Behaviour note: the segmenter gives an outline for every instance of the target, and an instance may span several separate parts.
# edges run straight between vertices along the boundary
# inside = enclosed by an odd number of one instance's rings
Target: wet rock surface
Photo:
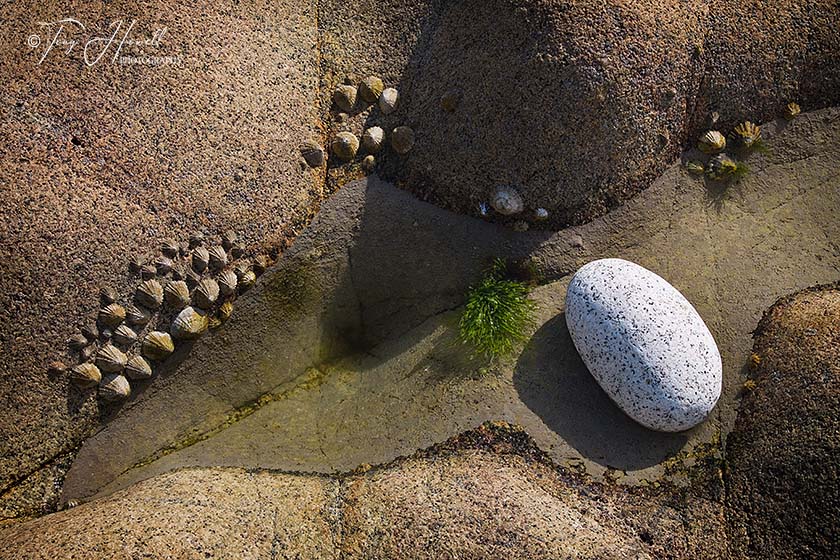
[[[727,500],[734,553],[751,558],[832,558],[840,555],[840,531],[836,515],[840,508],[840,488],[837,483],[840,476],[840,364],[837,353],[840,348],[840,283],[825,287],[807,290],[780,300],[764,316],[757,329],[754,351],[761,361],[748,375],[755,388],[746,389],[735,427],[727,442]]]

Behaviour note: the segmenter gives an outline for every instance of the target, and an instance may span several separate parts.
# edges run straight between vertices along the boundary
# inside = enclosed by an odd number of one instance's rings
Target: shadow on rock
[[[518,360],[514,373],[514,383],[521,400],[552,430],[585,457],[602,465],[621,470],[636,470],[657,464],[680,450],[689,437],[684,433],[675,434],[661,433],[646,429],[629,418],[611,401],[587,370],[574,346],[566,325],[565,314],[561,313],[543,325],[534,335]]]

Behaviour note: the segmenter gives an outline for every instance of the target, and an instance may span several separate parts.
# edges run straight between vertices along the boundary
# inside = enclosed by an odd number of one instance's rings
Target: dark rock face
[[[686,145],[693,145],[712,112],[719,111],[724,134],[740,120],[766,121],[775,118],[788,101],[798,101],[805,111],[837,103],[840,98],[840,13],[833,2],[781,2],[768,7],[729,0],[713,2],[662,0],[636,2],[588,0],[581,2],[503,0],[381,4],[383,8],[363,14],[356,3],[326,2],[324,28],[338,39],[323,49],[326,78],[334,81],[360,69],[378,72],[401,91],[398,111],[386,117],[372,110],[366,121],[389,130],[400,124],[412,126],[418,139],[410,155],[383,154],[380,174],[438,205],[474,216],[498,184],[512,184],[521,191],[530,210],[542,207],[550,212],[544,227],[554,228],[591,221],[647,187]],[[364,28],[377,29],[377,37],[351,37],[340,28],[347,17],[361,17]],[[410,48],[396,57],[381,43],[384,37],[408,42]],[[455,89],[460,103],[450,112],[440,103]]]
[[[840,508],[840,364],[836,355],[840,347],[840,285],[821,289],[807,290],[781,300],[766,313],[757,330],[755,351],[762,360],[752,375],[757,387],[745,396],[734,431],[729,436],[727,447],[729,523],[733,549],[742,557],[757,558],[835,558],[840,556],[840,526],[836,521]]]

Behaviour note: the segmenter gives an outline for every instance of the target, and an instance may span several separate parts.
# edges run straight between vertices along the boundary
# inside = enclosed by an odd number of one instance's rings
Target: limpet
[[[240,292],[244,292],[251,288],[255,284],[256,280],[256,274],[251,270],[247,270],[239,279],[239,286]]]
[[[512,215],[522,212],[524,208],[524,202],[522,197],[516,189],[510,186],[500,186],[496,188],[490,202],[491,206],[499,213],[503,215]]]
[[[391,138],[391,143],[394,150],[400,154],[406,154],[413,148],[415,140],[414,132],[410,127],[404,126],[399,126],[392,131]]]
[[[117,401],[127,399],[131,392],[130,385],[126,377],[120,374],[113,373],[103,376],[99,385],[99,394],[105,401]]]
[[[161,276],[165,276],[171,271],[173,264],[172,260],[168,257],[164,256],[160,256],[155,262],[155,266],[157,274]]]
[[[161,251],[164,256],[173,259],[177,257],[179,253],[180,249],[179,244],[175,241],[171,239],[167,239],[162,242],[161,247]]]
[[[748,148],[752,147],[755,143],[759,141],[761,137],[761,128],[749,121],[745,121],[735,127],[733,133],[743,147]]]
[[[704,153],[713,154],[722,151],[726,145],[726,140],[722,133],[713,130],[705,133],[698,142],[698,149]]]
[[[210,257],[209,252],[206,248],[199,246],[192,251],[191,257],[192,269],[199,273],[203,272],[208,266]]]
[[[109,286],[101,287],[99,294],[100,296],[100,300],[103,305],[107,305],[116,302],[119,297],[119,295],[114,288]]]
[[[83,363],[70,368],[69,377],[71,381],[81,388],[88,388],[96,386],[100,381],[102,376],[100,371],[93,363]]]
[[[317,143],[311,140],[303,143],[300,147],[300,151],[303,158],[310,167],[315,168],[322,166],[325,160],[325,156],[323,148]]]
[[[208,252],[210,269],[219,270],[223,268],[227,265],[227,257],[225,249],[219,245],[215,245]]]
[[[229,296],[235,293],[238,281],[237,274],[232,270],[228,269],[219,274],[217,282],[218,282],[220,292],[222,296]]]
[[[174,319],[170,329],[173,336],[177,339],[196,339],[208,329],[208,318],[206,313],[193,307],[186,307]]]
[[[134,343],[137,339],[137,333],[127,325],[123,324],[116,328],[112,337],[116,343],[124,346],[128,346]]]
[[[372,155],[366,155],[361,162],[361,166],[364,171],[369,172],[373,171],[375,169],[376,161],[375,157]]]
[[[737,169],[737,163],[732,158],[725,154],[718,154],[709,160],[706,169],[706,173],[712,180],[719,180],[733,174]]]
[[[193,304],[198,307],[204,309],[211,309],[219,297],[219,285],[213,278],[206,278],[201,280],[193,293]]]
[[[113,303],[106,306],[99,311],[98,318],[99,323],[111,329],[115,328],[125,320],[125,310],[120,304]]]
[[[227,230],[222,234],[221,239],[222,245],[225,250],[229,250],[233,247],[237,240],[237,234],[232,230]]]
[[[384,88],[384,83],[380,78],[373,76],[369,76],[362,80],[359,86],[358,92],[362,99],[368,103],[375,103],[383,92]]]
[[[343,111],[347,112],[351,112],[356,103],[357,89],[351,85],[342,84],[337,87],[333,95],[333,100],[338,107]]]
[[[270,266],[270,260],[266,255],[262,254],[253,259],[252,269],[254,273],[260,275],[264,273],[266,269]]]
[[[336,136],[331,145],[331,151],[340,159],[345,162],[353,160],[359,148],[359,140],[355,135],[349,132],[339,132]]]
[[[142,279],[146,280],[155,278],[157,274],[157,268],[152,264],[147,264],[142,266],[140,270],[140,274]]]
[[[188,305],[190,301],[190,290],[185,281],[170,281],[164,289],[164,297],[167,304],[176,309],[181,309]]]
[[[126,365],[127,359],[126,355],[116,347],[110,344],[106,344],[97,352],[95,359],[95,364],[102,372],[113,373],[117,373],[122,371]]]
[[[161,361],[167,358],[174,350],[174,344],[171,337],[168,333],[157,331],[152,331],[145,336],[142,345],[141,351],[144,356],[154,361]]]
[[[374,126],[365,130],[362,137],[362,144],[366,151],[371,154],[375,154],[379,152],[382,146],[384,139],[384,130],[378,126]]]
[[[789,102],[786,106],[783,112],[784,118],[788,120],[792,120],[801,113],[801,109],[799,105],[794,102]]]
[[[126,306],[126,321],[132,325],[142,326],[147,324],[151,318],[151,312],[141,307],[133,305]]]
[[[135,293],[135,301],[140,305],[152,309],[157,309],[163,304],[163,289],[158,280],[150,279],[141,283]]]
[[[150,378],[153,373],[151,366],[145,359],[136,354],[129,357],[124,370],[124,375],[129,379],[143,379]]]
[[[398,101],[399,95],[397,90],[393,88],[385,88],[382,92],[379,98],[378,104],[382,113],[386,115],[393,113],[396,109]]]

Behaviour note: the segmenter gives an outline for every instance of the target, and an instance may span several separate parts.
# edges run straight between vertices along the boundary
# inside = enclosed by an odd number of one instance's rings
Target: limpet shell
[[[368,76],[361,81],[358,92],[362,99],[368,103],[374,103],[378,100],[384,89],[384,84],[382,80],[375,76]]]
[[[355,86],[343,84],[337,87],[333,95],[333,100],[338,107],[343,111],[347,112],[351,112],[356,103],[357,91]]]
[[[112,303],[99,310],[98,319],[99,323],[109,328],[113,329],[124,321],[126,315],[125,310],[120,304]]]
[[[801,109],[799,105],[795,101],[787,104],[783,112],[784,118],[788,120],[792,120],[801,113]]]
[[[208,267],[210,257],[209,252],[206,248],[199,246],[192,251],[191,257],[192,269],[195,271],[201,273]]]
[[[181,309],[188,305],[190,301],[190,290],[185,281],[170,281],[164,289],[164,297],[167,304],[176,309]]]
[[[232,270],[228,269],[219,274],[218,281],[219,289],[222,296],[228,296],[235,293],[238,281],[237,274]]]
[[[503,215],[512,215],[522,212],[524,208],[524,202],[522,197],[518,191],[512,187],[508,186],[499,186],[495,191],[490,202],[491,206],[499,213]]]
[[[128,379],[146,379],[151,377],[153,373],[151,366],[143,357],[135,354],[129,357],[125,367],[124,374]]]
[[[441,109],[450,113],[455,111],[460,102],[462,93],[459,89],[449,89],[441,98],[440,103]]]
[[[90,322],[81,328],[81,332],[89,341],[94,341],[98,339],[100,335],[99,330],[94,322]]]
[[[172,338],[168,333],[157,331],[152,331],[145,336],[142,345],[141,352],[145,357],[154,361],[161,361],[167,358],[174,350],[174,344]]]
[[[130,325],[144,326],[151,320],[151,312],[142,307],[140,307],[133,305],[126,306],[126,320]]]
[[[173,264],[172,260],[165,256],[160,256],[155,262],[155,266],[157,274],[161,276],[165,276],[171,271]]]
[[[133,344],[137,339],[137,333],[127,325],[123,324],[116,328],[113,334],[113,340],[118,344],[126,346]]]
[[[223,323],[229,319],[232,314],[234,307],[233,303],[231,301],[227,301],[220,306],[217,312],[217,318]]]
[[[101,379],[99,387],[99,394],[105,401],[114,401],[125,400],[130,396],[131,390],[130,385],[126,377],[120,374],[107,374]]]
[[[206,313],[193,307],[185,307],[177,316],[173,321],[170,329],[172,336],[178,339],[196,339],[208,329],[208,318]]]
[[[172,266],[171,274],[171,278],[177,281],[181,280],[185,280],[186,276],[186,271],[185,267],[181,264],[177,263]]]
[[[235,244],[230,248],[232,258],[237,259],[241,257],[245,253],[245,249],[243,245],[239,244]]]
[[[331,150],[334,155],[345,162],[353,160],[359,148],[359,140],[355,135],[349,132],[341,132],[336,135],[336,137],[331,144]]]
[[[100,349],[95,358],[95,364],[102,372],[113,373],[117,373],[122,371],[126,365],[127,359],[126,355],[112,344],[107,344]]]
[[[251,288],[255,284],[256,280],[256,274],[251,270],[247,270],[239,279],[239,285],[240,293],[244,292]]]
[[[527,221],[523,220],[518,220],[512,224],[512,229],[517,232],[525,232],[529,230],[529,225]]]
[[[180,249],[179,244],[175,241],[171,239],[167,239],[162,242],[161,247],[161,251],[164,256],[173,259],[177,257],[179,253]]]
[[[196,247],[200,246],[204,243],[205,237],[202,232],[195,232],[190,235],[189,242],[189,248],[192,249]]]
[[[266,269],[270,266],[270,259],[266,255],[262,254],[254,258],[253,261],[252,269],[254,273],[260,275],[264,273]]]
[[[157,280],[150,279],[141,283],[135,293],[135,301],[140,305],[152,309],[157,309],[163,304],[163,289],[161,285]]]
[[[737,169],[737,163],[732,158],[725,154],[718,154],[708,161],[705,174],[714,180],[719,180],[733,174]]]
[[[222,246],[218,245],[213,247],[208,251],[210,268],[214,270],[219,270],[223,268],[227,265],[227,257],[225,249]]]
[[[96,354],[98,346],[94,343],[84,347],[79,352],[80,362],[87,362],[93,360]]]
[[[362,144],[366,151],[372,154],[378,153],[382,147],[385,135],[384,130],[378,126],[374,126],[365,130],[362,137]]]
[[[193,293],[193,304],[197,307],[204,309],[211,309],[219,297],[219,285],[213,278],[206,278],[201,280]]]
[[[722,151],[726,146],[726,140],[722,133],[712,130],[707,132],[699,139],[697,148],[704,153],[711,154]]]
[[[68,339],[67,343],[69,347],[73,350],[80,350],[89,344],[89,339],[80,333],[72,336]]]
[[[237,263],[234,267],[234,271],[240,281],[245,274],[251,270],[251,264],[246,260]]]
[[[541,207],[534,210],[534,221],[542,221],[547,220],[549,216],[549,212],[544,208]]]
[[[201,280],[201,275],[195,271],[190,268],[186,273],[185,280],[189,288],[193,288],[198,285]]]
[[[99,294],[100,296],[100,300],[103,305],[107,305],[116,302],[119,296],[118,292],[114,288],[109,286],[101,287]]]
[[[225,250],[229,250],[233,247],[237,240],[237,234],[232,230],[228,230],[223,233],[221,237],[222,245]]]
[[[71,368],[69,374],[69,379],[80,388],[90,388],[96,386],[102,378],[100,370],[93,363],[82,363]]]
[[[375,169],[376,161],[375,157],[372,155],[368,155],[362,160],[361,165],[362,169],[367,172],[371,172]]]
[[[410,127],[404,126],[399,126],[392,131],[391,138],[391,143],[394,150],[400,154],[406,154],[413,148],[415,140],[414,132]]]
[[[325,160],[325,154],[323,148],[317,143],[313,141],[307,141],[300,145],[300,151],[303,158],[310,167],[315,168],[322,166]]]
[[[155,278],[157,274],[157,268],[152,264],[147,264],[142,266],[140,270],[140,275],[142,279],[147,280]]]
[[[383,114],[387,115],[392,113],[396,110],[399,97],[398,91],[394,88],[385,88],[379,98],[378,104],[380,109]]]
[[[749,148],[753,146],[756,142],[760,140],[761,134],[761,128],[749,121],[745,121],[734,128],[734,134],[742,146]]]
[[[67,366],[63,362],[59,361],[55,361],[48,364],[47,370],[48,374],[53,376],[58,375],[64,374],[67,370]]]

